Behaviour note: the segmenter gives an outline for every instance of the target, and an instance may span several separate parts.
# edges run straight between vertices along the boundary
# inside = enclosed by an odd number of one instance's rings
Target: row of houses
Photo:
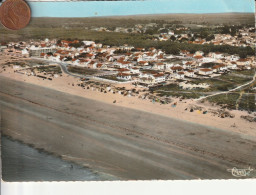
[[[206,55],[201,51],[196,51],[195,53],[191,53],[185,50],[180,51],[180,54],[175,56],[166,54],[165,52],[160,49],[152,48],[147,49],[143,48],[136,48],[126,45],[119,47],[112,47],[89,41],[80,42],[75,40],[73,41],[62,40],[57,42],[56,40],[43,40],[45,41],[37,42],[23,43],[21,44],[17,43],[9,45],[2,51],[11,55],[15,54],[25,56],[39,57],[45,59],[56,62],[62,62],[70,65],[93,69],[98,69],[104,71],[112,71],[118,80],[135,81],[147,85],[151,85],[161,83],[171,79],[183,79],[191,77],[213,76],[216,74],[221,74],[228,71],[238,69],[249,69],[252,67],[256,67],[254,56],[249,56],[244,59],[240,59],[238,55],[233,55],[217,52],[211,52]],[[72,44],[78,44],[80,47],[73,47]]]

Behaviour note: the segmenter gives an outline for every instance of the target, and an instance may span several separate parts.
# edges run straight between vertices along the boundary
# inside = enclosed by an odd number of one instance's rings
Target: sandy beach
[[[218,106],[207,103],[202,104],[197,102],[193,100],[181,100],[177,98],[172,98],[173,102],[177,102],[177,106],[173,107],[169,104],[152,103],[150,100],[144,100],[137,97],[130,97],[122,95],[117,93],[115,94],[108,92],[109,93],[104,93],[91,88],[90,89],[84,88],[76,85],[82,82],[78,79],[64,73],[63,72],[61,77],[55,78],[51,80],[44,79],[33,76],[29,76],[15,72],[11,65],[10,67],[5,67],[5,71],[3,71],[2,67],[0,68],[1,76],[7,77],[16,80],[34,84],[46,87],[71,94],[99,101],[110,104],[113,104],[113,101],[116,101],[115,105],[121,106],[126,108],[130,108],[157,114],[168,117],[200,124],[231,131],[254,136],[256,135],[256,130],[255,123],[247,121],[241,118],[242,115],[249,115],[246,111],[233,110],[228,112],[234,115],[234,118],[222,118],[209,112],[205,114],[197,110],[190,112],[190,108],[195,106],[203,108],[201,109],[207,111],[212,110],[216,110],[220,109]],[[113,86],[118,87],[126,87],[126,89],[131,88],[131,84],[112,84]],[[4,59],[0,60],[1,65],[4,61],[8,61],[9,56]],[[251,116],[255,116],[255,113],[252,113]]]
[[[124,107],[117,104],[107,103],[36,85],[0,76],[1,85],[0,90],[1,122],[2,134],[9,136],[15,140],[19,140],[39,150],[47,151],[67,161],[76,163],[89,168],[95,172],[107,174],[121,179],[119,180],[176,179],[224,179],[235,178],[227,170],[233,167],[255,167],[255,137],[243,134],[210,127],[175,119],[161,115]]]

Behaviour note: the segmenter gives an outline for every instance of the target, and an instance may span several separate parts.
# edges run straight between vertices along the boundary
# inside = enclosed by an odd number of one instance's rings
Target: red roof
[[[200,71],[207,72],[213,71],[211,70],[213,69],[209,69],[205,68],[206,69],[200,69]]]
[[[118,73],[118,76],[130,76],[132,74],[126,73]]]
[[[177,67],[173,67],[170,69],[175,70],[182,70],[184,69],[180,66],[175,66]]]
[[[202,59],[204,57],[202,56],[194,56],[194,58],[198,59]]]
[[[156,65],[160,66],[161,65],[165,65],[162,63],[157,63]]]
[[[117,70],[120,72],[129,71],[131,70],[123,68],[122,68]]]
[[[163,74],[158,73],[160,74],[155,74],[154,77],[161,77],[165,75]]]

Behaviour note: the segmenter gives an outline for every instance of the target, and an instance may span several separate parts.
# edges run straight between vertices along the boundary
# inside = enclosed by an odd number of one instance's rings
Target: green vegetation
[[[179,92],[168,92],[160,91],[162,92],[157,92],[157,95],[162,97],[165,96],[169,97],[171,96],[176,97],[180,97],[184,99],[196,99],[200,97],[201,95],[201,94],[193,92],[185,92],[187,93]]]
[[[255,98],[255,94],[243,94],[239,102],[239,104],[238,109],[241,110],[245,110],[254,112],[256,111]]]
[[[254,18],[253,14],[215,14],[209,15],[205,14],[201,15],[181,14],[164,14],[162,15],[136,16],[93,18],[33,18],[29,26],[18,31],[10,31],[0,27],[0,41],[16,41],[34,39],[43,39],[48,38],[53,39],[70,39],[91,40],[112,46],[118,46],[126,44],[136,47],[143,47],[147,48],[154,47],[158,49],[163,49],[168,54],[178,54],[180,50],[187,50],[193,53],[196,51],[200,50],[207,54],[210,52],[220,52],[232,54],[238,54],[242,57],[255,54],[255,50],[250,47],[245,47],[247,48],[222,45],[217,46],[211,45],[188,44],[186,39],[184,39],[180,42],[175,41],[175,37],[168,41],[164,42],[153,41],[153,34],[163,27],[162,31],[166,32],[166,28],[175,29],[176,27],[191,26],[190,30],[198,36],[204,37],[211,40],[215,31],[223,31],[227,30],[227,27],[217,29],[209,24],[218,24],[222,23],[231,24],[239,24],[235,27],[235,31],[243,24],[250,25],[254,23]],[[102,32],[90,31],[89,28],[96,27],[104,27],[109,28],[120,27],[131,28],[138,24],[148,24],[150,23],[155,23],[156,27],[147,28],[150,32],[143,34],[120,33],[112,32]],[[196,27],[198,23],[208,24],[205,26],[200,28]],[[81,46],[81,42],[79,43],[74,43],[73,46],[77,47]],[[204,21],[201,20],[203,16]]]
[[[214,96],[207,98],[207,100],[213,103],[217,103],[215,104],[222,106],[224,108],[232,109],[236,109],[236,102],[240,95],[238,94],[240,93],[226,93],[228,94],[223,94]]]
[[[73,73],[77,73],[83,75],[91,75],[95,74],[99,72],[98,70],[86,68],[73,66],[68,66],[68,71]]]
[[[62,73],[61,68],[58,66],[39,66],[41,67],[36,67],[36,68],[39,72],[43,72],[50,73],[58,74]]]
[[[235,88],[252,80],[252,78],[236,76],[236,75],[229,74],[225,74],[218,77],[205,79],[195,79],[190,81],[190,83],[195,84],[205,83],[209,85],[210,85],[210,87],[205,89],[198,89],[198,90],[203,92],[218,91],[227,91],[231,89]]]
[[[166,85],[154,87],[150,88],[151,93],[155,93],[160,96],[172,96],[184,98],[186,99],[191,98],[198,98],[202,96],[209,95],[221,91],[227,91],[235,88],[252,80],[252,78],[245,75],[252,75],[254,72],[250,70],[246,71],[239,71],[239,75],[233,73],[238,71],[231,72],[232,73],[219,76],[219,77],[203,79],[193,79],[188,83],[197,84],[207,83],[210,87],[205,89],[202,88],[186,89],[179,87],[178,83],[174,83]],[[230,109],[236,109],[236,102],[239,99],[238,109],[251,111],[255,110],[255,101],[254,96],[255,90],[252,89],[256,84],[248,86],[241,90],[245,91],[240,98],[241,91],[239,91],[222,95],[218,95],[208,98],[209,101]]]
[[[101,78],[111,80],[121,82],[125,82],[125,80],[118,79],[116,75],[106,75],[104,76],[99,77]]]
[[[256,110],[255,92],[256,82],[253,83],[245,87],[244,88],[231,93],[224,94],[218,95],[211,97],[207,98],[208,101],[215,103],[218,105],[221,105],[223,108],[234,109],[244,110],[250,112],[255,112]],[[244,73],[248,73],[248,71]]]
[[[241,94],[233,92],[235,93],[230,93],[218,95],[211,97],[207,98],[207,100],[218,105],[222,106],[222,108],[234,109],[234,111],[237,107],[239,110],[243,110],[247,111],[254,112],[256,111],[255,98],[255,94],[243,94],[241,98],[240,95]]]
[[[255,70],[253,69],[249,70],[242,70],[238,71],[240,70],[234,71],[232,72],[235,74],[245,76],[252,76],[250,77],[254,76],[255,72]]]

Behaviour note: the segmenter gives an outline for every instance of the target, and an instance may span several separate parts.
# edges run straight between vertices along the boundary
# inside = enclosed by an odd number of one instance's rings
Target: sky
[[[156,14],[179,13],[212,13],[235,12],[255,12],[254,0],[146,0],[144,1],[94,1],[62,2],[28,2],[31,8],[32,13],[32,17],[84,17],[107,16],[131,15],[144,14]]]

